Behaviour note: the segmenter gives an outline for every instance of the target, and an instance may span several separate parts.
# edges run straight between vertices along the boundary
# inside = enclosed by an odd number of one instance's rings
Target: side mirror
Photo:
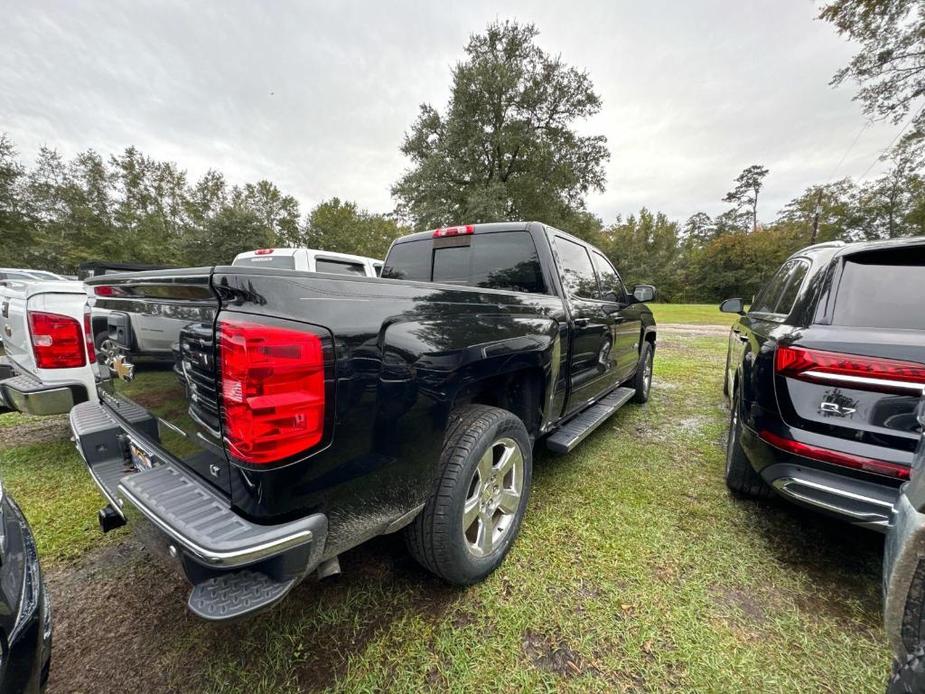
[[[632,295],[636,302],[643,303],[651,301],[656,298],[656,289],[653,285],[643,284],[633,286]]]
[[[741,315],[745,315],[744,304],[742,298],[731,298],[725,300],[720,304],[719,309],[721,312],[738,314]]]

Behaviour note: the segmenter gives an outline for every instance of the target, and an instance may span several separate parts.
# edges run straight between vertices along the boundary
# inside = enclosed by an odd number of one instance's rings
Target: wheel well
[[[458,393],[454,401],[454,407],[466,404],[482,404],[501,408],[510,411],[522,421],[531,437],[537,436],[541,422],[544,385],[542,370],[528,368],[509,373],[501,374],[472,383],[467,386]]]

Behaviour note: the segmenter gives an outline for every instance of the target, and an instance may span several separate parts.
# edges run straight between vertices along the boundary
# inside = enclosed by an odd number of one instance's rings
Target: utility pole
[[[820,188],[817,192],[816,200],[814,210],[813,225],[810,245],[816,244],[818,235],[819,216],[820,216],[822,196],[822,189]]]

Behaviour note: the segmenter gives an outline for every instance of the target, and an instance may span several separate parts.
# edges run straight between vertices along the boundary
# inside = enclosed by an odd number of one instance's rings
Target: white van
[[[260,267],[282,268],[291,270],[373,277],[379,276],[383,264],[382,260],[368,257],[303,248],[265,248],[238,254],[232,264],[236,266],[245,265]]]

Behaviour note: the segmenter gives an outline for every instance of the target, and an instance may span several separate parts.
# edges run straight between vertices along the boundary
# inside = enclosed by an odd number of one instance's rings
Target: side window
[[[590,257],[586,249],[581,245],[557,236],[555,242],[561,264],[562,281],[567,293],[571,296],[590,299],[601,299],[601,293]]]
[[[809,268],[809,263],[803,260],[797,260],[787,275],[785,286],[776,305],[774,312],[779,314],[788,315],[791,313],[792,309]]]
[[[592,255],[594,266],[600,279],[601,288],[605,299],[612,299],[618,302],[624,302],[626,297],[625,290],[622,281],[610,262],[601,254],[595,251]]]
[[[796,261],[788,261],[781,267],[755,299],[754,303],[750,308],[750,312],[763,313],[774,313],[779,298],[785,286],[786,280]]]

